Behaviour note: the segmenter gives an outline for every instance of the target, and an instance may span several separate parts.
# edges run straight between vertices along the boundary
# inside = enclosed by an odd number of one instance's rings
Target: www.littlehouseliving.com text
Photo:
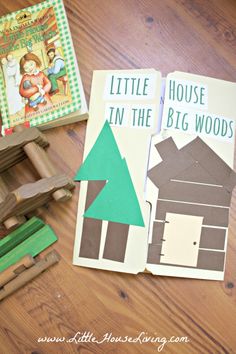
[[[156,334],[150,335],[146,332],[142,331],[136,336],[129,336],[127,335],[123,336],[119,336],[115,335],[111,332],[108,332],[98,337],[89,331],[87,332],[77,332],[74,336],[69,338],[63,337],[42,337],[38,338],[37,342],[56,343],[61,343],[63,342],[75,344],[84,343],[94,343],[98,344],[109,343],[123,343],[138,344],[142,345],[148,343],[156,344],[158,352],[161,352],[168,343],[176,344],[179,343],[189,343],[190,339],[187,337],[182,337],[172,336],[169,338],[156,336]]]

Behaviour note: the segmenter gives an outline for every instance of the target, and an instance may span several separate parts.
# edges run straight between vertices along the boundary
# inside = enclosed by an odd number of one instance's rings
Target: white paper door
[[[161,254],[160,262],[169,264],[187,266],[191,266],[196,267],[197,265],[198,254],[203,217],[185,215],[181,214],[167,213],[166,216],[166,221],[169,221],[165,225],[164,233],[163,238],[164,239]]]

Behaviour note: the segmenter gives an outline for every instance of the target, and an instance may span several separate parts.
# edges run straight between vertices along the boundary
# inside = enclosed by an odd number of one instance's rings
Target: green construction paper
[[[48,247],[57,240],[57,237],[49,225],[45,225],[35,233],[31,236],[18,245],[9,252],[0,258],[0,272],[1,272],[10,266],[14,264],[26,255],[28,254],[34,257]]]
[[[118,171],[115,171],[110,179],[95,200],[87,210],[84,215],[84,217],[87,217],[104,220],[120,223],[139,226],[144,226],[144,223],[138,201],[135,191],[128,169],[127,165],[125,160],[122,160]]]
[[[110,221],[120,223],[139,226],[144,226],[144,222],[138,200],[129,171],[125,159],[122,159],[121,155],[111,128],[108,122],[106,121],[95,143],[75,177],[75,181],[88,180],[86,181],[97,180],[106,180],[107,182],[105,186],[95,199],[94,201],[86,211],[84,217]]]
[[[89,153],[80,168],[77,172],[74,178],[75,181],[88,180],[105,180],[109,179],[114,170],[118,169],[117,163],[119,164],[122,159],[112,131],[108,122],[106,121],[97,139]]]

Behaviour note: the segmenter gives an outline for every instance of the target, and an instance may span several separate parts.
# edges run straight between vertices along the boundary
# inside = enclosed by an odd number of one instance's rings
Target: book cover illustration
[[[164,95],[161,74],[153,70],[140,70],[138,71],[95,71],[93,79],[90,106],[90,119],[87,130],[84,161],[74,180],[81,181],[74,255],[74,264],[110,270],[134,273],[142,272],[146,269],[153,274],[217,280],[222,280],[224,276],[230,203],[233,189],[236,184],[236,174],[233,170],[236,108],[234,100],[236,84],[196,75],[175,72],[167,75]],[[159,102],[163,103],[162,95],[165,96],[163,108]],[[221,96],[221,100],[214,99]]]
[[[1,70],[0,86],[1,98],[1,109],[3,125],[3,132],[7,133],[9,129],[18,124],[29,122],[30,126],[40,125],[51,121],[71,113],[80,109],[81,105],[80,88],[77,76],[77,67],[75,61],[74,51],[64,7],[62,0],[47,0],[47,1],[5,16],[0,19],[0,48]]]

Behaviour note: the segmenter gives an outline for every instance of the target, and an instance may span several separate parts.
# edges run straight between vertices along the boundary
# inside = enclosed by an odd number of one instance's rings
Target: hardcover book
[[[25,9],[6,15],[0,19],[0,54],[1,64],[0,87],[0,100],[2,120],[2,134],[9,134],[15,125],[25,123],[31,126],[38,126],[45,129],[51,127],[74,122],[83,119],[87,118],[87,108],[83,88],[77,63],[65,10],[62,0],[46,0],[46,1]]]
[[[236,84],[212,78],[180,72],[171,73],[163,80],[160,72],[151,69],[128,71],[94,71],[90,104],[90,119],[88,123],[83,163],[75,176],[75,180],[80,182],[80,192],[73,263],[77,265],[123,272],[134,273],[148,271],[152,274],[218,280],[223,280],[226,254],[229,211],[232,192],[236,182],[236,174],[233,170],[235,130],[236,95]]]

